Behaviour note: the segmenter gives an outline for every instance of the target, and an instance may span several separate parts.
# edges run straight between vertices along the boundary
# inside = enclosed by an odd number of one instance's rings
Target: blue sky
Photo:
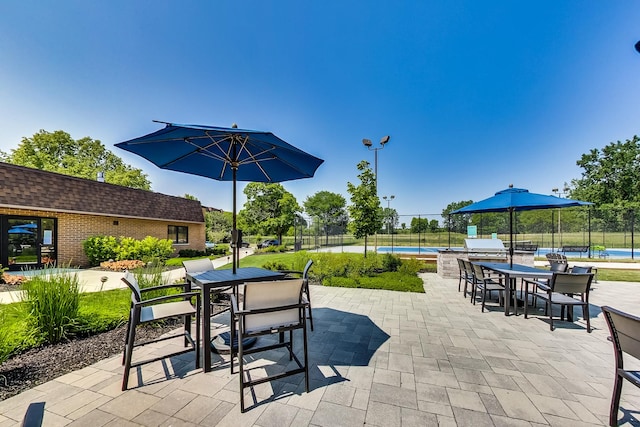
[[[396,195],[391,205],[402,215],[439,214],[449,202],[482,199],[511,184],[544,194],[581,175],[576,163],[582,154],[615,141],[629,139],[640,132],[640,54],[632,48],[640,38],[640,2],[633,0],[599,1],[595,0],[529,1],[426,0],[409,2],[351,1],[114,1],[109,2],[6,0],[0,4],[0,150],[8,151],[39,130],[64,130],[77,139],[86,136],[98,139],[128,163],[147,172],[154,191],[174,195],[193,194],[206,205],[231,210],[231,184],[158,169],[144,159],[115,148],[113,144],[160,129],[152,120],[225,126],[237,123],[240,128],[271,131],[285,140],[326,161],[312,179],[284,183],[300,202],[321,189],[341,193],[348,199],[346,181],[358,183],[356,165],[363,158],[374,164],[374,153],[366,151],[361,139],[368,138],[376,144],[384,134],[392,138],[378,156],[379,195]]]

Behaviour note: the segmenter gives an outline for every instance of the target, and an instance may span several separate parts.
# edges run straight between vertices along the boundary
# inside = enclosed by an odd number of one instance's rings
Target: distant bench
[[[589,246],[565,246],[561,247],[560,252],[565,253],[580,253],[580,257],[582,257],[582,253],[587,253],[589,249]]]
[[[515,250],[524,251],[534,252],[538,250],[538,245],[536,244],[516,244],[515,246]]]

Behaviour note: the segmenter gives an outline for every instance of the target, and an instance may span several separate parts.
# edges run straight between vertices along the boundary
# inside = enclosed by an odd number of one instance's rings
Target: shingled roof
[[[179,197],[171,196],[144,190],[136,189],[29,168],[0,162],[0,207],[53,211],[135,218],[192,222],[204,222],[204,216],[200,202]]]

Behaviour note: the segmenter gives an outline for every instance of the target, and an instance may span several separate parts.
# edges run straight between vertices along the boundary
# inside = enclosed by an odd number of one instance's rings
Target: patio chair
[[[615,379],[610,409],[609,426],[618,426],[618,413],[623,381],[625,379],[637,387],[640,387],[640,371],[625,370],[623,363],[623,353],[626,353],[635,358],[640,360],[640,318],[623,312],[608,306],[601,307],[603,313],[611,335],[608,340],[613,341],[615,362]]]
[[[589,309],[589,292],[593,274],[589,273],[583,273],[579,274],[569,273],[555,272],[552,277],[548,286],[548,290],[541,292],[535,292],[535,298],[539,298],[545,301],[546,309],[548,313],[550,322],[550,330],[554,330],[552,309],[554,304],[561,306],[561,318],[564,318],[564,308],[578,305],[582,306],[583,314],[587,324],[587,332],[591,333]],[[528,285],[525,289],[525,298],[528,302]],[[525,304],[525,319],[528,315],[528,304]],[[576,295],[579,299],[575,298]]]
[[[463,291],[465,299],[468,291],[471,296],[473,296],[473,290],[475,286],[475,280],[473,266],[471,262],[467,260],[463,259],[464,273],[465,285]],[[471,302],[473,299],[471,297]]]
[[[464,264],[464,260],[461,258],[457,258],[457,260],[459,271],[459,273],[458,292],[462,291],[461,290],[462,281],[464,280],[466,283],[466,269]]]
[[[540,290],[545,292],[549,290],[549,279],[538,279],[532,280],[526,279],[522,279],[521,286],[521,293],[524,292],[522,288],[526,286],[533,285],[533,300],[532,304],[535,306],[537,303],[536,297],[536,293]],[[568,264],[563,262],[551,261],[549,269],[552,272],[568,272]],[[528,303],[528,299],[525,299],[525,302]]]
[[[477,264],[471,263],[474,275],[474,284],[472,292],[472,301],[475,306],[476,302],[477,290],[481,290],[482,299],[481,304],[481,311],[484,312],[485,305],[487,294],[491,295],[491,292],[497,291],[499,298],[499,304],[503,305],[503,295],[505,288],[504,284],[500,281],[496,281],[494,278],[490,277],[488,272],[481,266]]]
[[[132,291],[130,312],[123,356],[124,373],[122,387],[122,391],[127,390],[130,369],[139,366],[192,351],[196,353],[196,368],[200,367],[200,329],[199,325],[200,319],[200,291],[187,292],[188,284],[169,284],[150,287],[141,289],[133,273],[127,272],[122,279]],[[135,343],[136,329],[138,325],[176,317],[184,318],[184,330],[177,334],[164,335],[156,339],[139,343]],[[134,348],[153,343],[171,339],[184,336],[186,349],[148,359],[132,362]],[[172,289],[181,288],[184,292],[143,300],[143,294],[152,291]],[[196,339],[192,339],[191,328],[191,318],[194,314],[196,318]],[[190,303],[193,297],[197,298],[195,307]]]
[[[200,258],[202,259],[188,260],[184,260],[182,263],[186,273],[192,274],[210,271],[215,269],[212,262],[210,258]],[[231,287],[220,289],[216,289],[215,292],[217,294],[223,294],[228,293],[231,289],[231,292],[234,288],[232,285]],[[192,283],[191,286],[192,289],[201,289],[196,284]],[[212,298],[212,313],[214,312],[213,307],[215,302]]]
[[[45,402],[31,402],[28,407],[21,422],[20,427],[41,427],[43,423],[45,410]]]
[[[232,296],[231,342],[238,344],[230,346],[231,355],[230,362],[232,375],[234,371],[234,357],[237,356],[239,369],[241,412],[245,412],[244,390],[259,384],[297,374],[304,373],[305,379],[305,390],[309,393],[309,381],[306,318],[305,311],[309,305],[303,296],[304,279],[290,279],[283,280],[245,283],[244,301],[241,306],[236,297]],[[244,356],[261,352],[267,352],[271,355],[277,354],[271,351],[279,348],[287,348],[289,356],[288,361],[295,360],[296,367],[292,369],[277,369],[276,373],[256,376],[251,376],[251,369],[245,366]],[[248,349],[243,349],[243,339],[262,336],[278,333],[278,341],[274,344],[274,340],[269,340],[263,345],[258,345]],[[293,332],[297,329],[302,329],[303,341],[303,364],[293,352]],[[290,339],[285,342],[285,334],[288,330]]]
[[[559,262],[562,263],[567,264],[568,262],[566,255],[559,253],[555,252],[551,252],[546,254],[546,257],[550,265],[555,262]]]
[[[593,266],[573,266],[572,268],[571,266],[570,272],[576,274],[591,273],[592,271]]]
[[[298,271],[290,270],[279,270],[280,272],[285,274],[285,278],[294,278],[298,277],[303,279],[303,295],[306,299],[308,303],[308,317],[310,325],[311,331],[314,331],[313,322],[311,302],[311,297],[309,289],[309,277],[308,277],[310,269],[313,263],[313,259],[309,259],[306,264],[302,272]]]

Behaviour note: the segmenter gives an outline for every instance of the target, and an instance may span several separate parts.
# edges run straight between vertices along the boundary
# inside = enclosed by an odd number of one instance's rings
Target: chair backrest
[[[583,294],[588,295],[593,275],[592,273],[582,273],[578,274],[559,272],[555,272],[552,277],[550,284],[551,290],[553,292],[568,294]]]
[[[470,263],[472,267],[472,270],[474,275],[477,280],[482,280],[485,278],[485,274],[484,269],[480,265],[472,263]]]
[[[126,272],[124,277],[121,280],[131,289],[132,293],[132,298],[131,296],[133,302],[141,302],[142,298],[140,288],[138,283],[133,273],[129,272]]]
[[[592,271],[592,267],[590,266],[573,266],[571,269],[571,273],[578,274],[587,273],[591,273]]]
[[[601,307],[611,334],[611,338],[617,351],[619,352],[623,351],[640,360],[640,318],[607,306]]]
[[[209,258],[201,258],[203,259],[190,260],[186,260],[182,262],[186,272],[189,273],[195,273],[207,271],[214,270],[213,264]]]
[[[466,269],[464,264],[464,260],[461,258],[457,258],[458,265],[460,273],[461,277],[462,276]]]
[[[467,276],[468,277],[470,278],[474,276],[473,266],[471,262],[465,259],[462,259],[463,267],[464,265],[464,270]]]
[[[300,303],[302,293],[303,279],[290,279],[286,280],[255,282],[245,282],[244,301],[243,305],[245,310],[273,309],[273,311],[246,316],[244,326],[245,330],[252,331],[264,330],[301,323],[302,319],[302,312],[299,308],[279,309],[278,308],[292,305]]]
[[[308,280],[308,274],[311,267],[313,263],[313,259],[309,259],[304,268],[303,273],[303,278],[304,280]]]
[[[546,253],[546,257],[550,264],[553,262],[567,263],[568,262],[566,256],[563,254],[558,253],[554,252]]]
[[[555,272],[566,272],[568,269],[568,264],[566,263],[559,262],[555,261],[551,261],[550,264],[550,271]]]

